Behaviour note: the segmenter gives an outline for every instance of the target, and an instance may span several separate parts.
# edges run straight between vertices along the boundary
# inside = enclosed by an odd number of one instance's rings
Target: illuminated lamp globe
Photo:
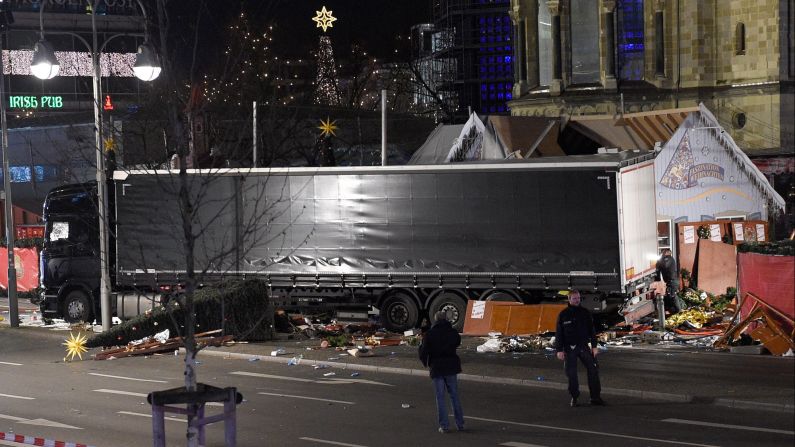
[[[162,69],[159,63],[158,57],[152,48],[147,44],[145,43],[138,47],[138,51],[133,69],[135,76],[142,81],[152,81],[158,77]]]
[[[44,80],[51,79],[59,74],[60,65],[54,53],[49,44],[46,41],[42,40],[35,44],[30,69],[33,75],[40,79]]]

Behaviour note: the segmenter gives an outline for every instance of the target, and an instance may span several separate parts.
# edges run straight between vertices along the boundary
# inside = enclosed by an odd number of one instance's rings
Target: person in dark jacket
[[[419,357],[423,365],[428,368],[435,388],[438,417],[439,433],[445,433],[449,432],[449,425],[445,391],[449,395],[453,409],[456,425],[459,431],[464,431],[464,420],[462,408],[458,394],[457,375],[462,371],[460,360],[456,353],[456,349],[460,345],[461,337],[448,320],[448,315],[443,311],[435,313],[433,326],[425,333],[419,349]]]
[[[558,360],[564,360],[564,367],[568,382],[568,389],[571,396],[570,405],[574,407],[578,406],[579,390],[577,367],[578,358],[586,366],[590,396],[591,405],[606,405],[600,396],[601,390],[598,367],[598,363],[596,359],[598,352],[596,336],[591,314],[587,309],[580,307],[581,297],[577,290],[571,290],[568,295],[568,306],[559,314],[556,326],[555,345]]]
[[[665,282],[666,286],[666,292],[664,298],[664,304],[666,309],[673,313],[677,313],[681,311],[682,307],[679,299],[677,295],[679,288],[679,273],[676,261],[673,257],[670,249],[663,249],[661,255],[661,257],[656,264],[656,269],[659,279]]]

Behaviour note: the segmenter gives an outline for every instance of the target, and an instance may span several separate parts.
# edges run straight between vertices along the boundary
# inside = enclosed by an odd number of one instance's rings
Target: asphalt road
[[[470,446],[566,446],[599,445],[651,446],[682,445],[715,446],[791,446],[795,440],[795,425],[790,414],[724,408],[696,403],[680,404],[611,396],[607,407],[568,407],[568,397],[560,390],[466,382],[460,384],[468,431],[437,434],[432,386],[428,377],[366,372],[351,378],[355,370],[325,369],[200,355],[199,381],[219,387],[236,386],[246,400],[237,408],[238,446]],[[39,328],[12,329],[2,325],[0,339],[0,431],[104,447],[151,446],[151,408],[146,402],[146,393],[182,386],[183,356],[163,355],[100,361],[89,360],[64,362],[62,342],[68,334]],[[183,446],[186,423],[180,415],[170,415],[166,422],[168,446]],[[219,423],[208,427],[208,446],[223,446],[223,425]],[[219,413],[219,407],[208,407],[207,414]]]

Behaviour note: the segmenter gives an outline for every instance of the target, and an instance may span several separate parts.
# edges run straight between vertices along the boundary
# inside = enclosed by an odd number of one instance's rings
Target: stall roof
[[[461,132],[464,126],[463,124],[457,125],[447,125],[439,124],[431,133],[423,144],[412,156],[407,164],[436,164],[445,163],[450,149]]]
[[[616,116],[602,115],[577,116],[571,118],[567,125],[572,127],[579,132],[602,146],[624,150],[636,149],[653,150],[656,142],[665,143],[672,137],[678,128],[690,113],[699,111],[698,107],[682,108],[625,114]]]
[[[407,164],[434,164],[447,163],[456,149],[460,150],[460,140],[474,137],[479,143],[478,148],[470,147],[466,154],[458,154],[468,159],[476,158],[481,160],[506,158],[510,153],[519,158],[557,156],[566,155],[557,142],[560,129],[560,118],[486,115],[482,116],[473,113],[464,125],[438,125],[412,157]],[[473,136],[479,134],[479,138]]]

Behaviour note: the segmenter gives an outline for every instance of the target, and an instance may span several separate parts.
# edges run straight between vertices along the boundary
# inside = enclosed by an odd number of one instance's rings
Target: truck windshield
[[[95,212],[96,206],[94,199],[94,195],[89,191],[81,191],[69,194],[54,194],[47,197],[45,204],[44,211],[46,215],[63,214],[89,214]]]

